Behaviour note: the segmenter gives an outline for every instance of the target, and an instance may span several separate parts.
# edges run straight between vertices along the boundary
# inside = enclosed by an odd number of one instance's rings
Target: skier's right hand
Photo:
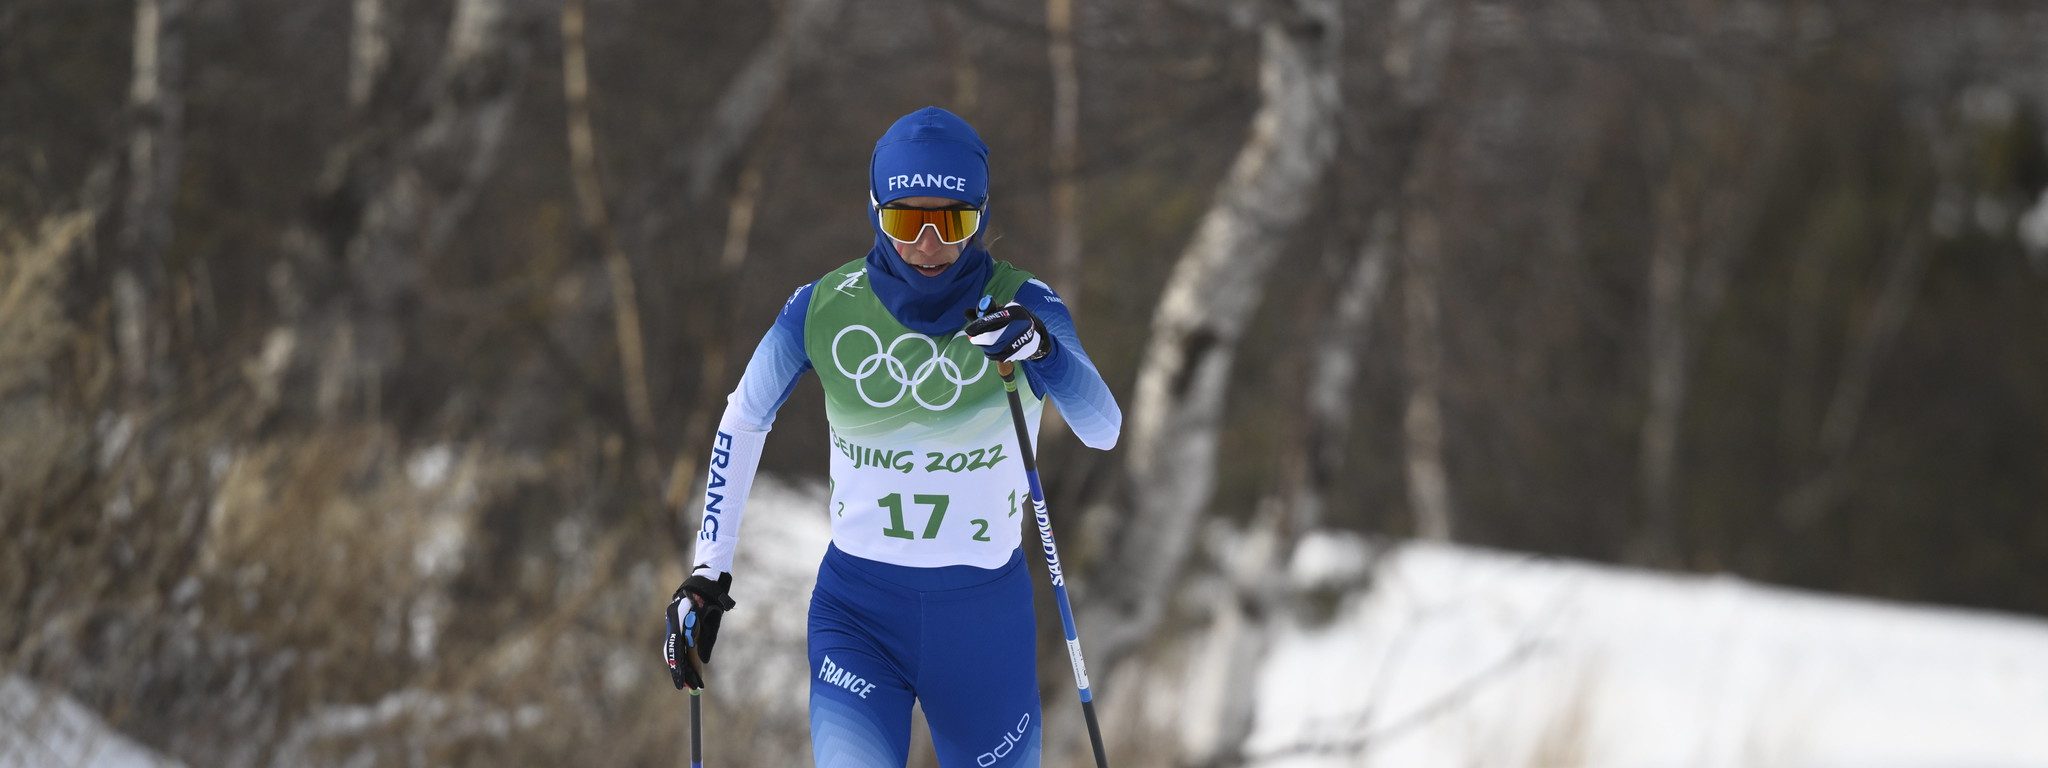
[[[728,595],[732,581],[732,574],[726,573],[715,580],[703,575],[691,575],[674,593],[666,613],[668,635],[664,644],[664,655],[676,689],[700,689],[704,687],[702,672],[696,662],[709,663],[723,613],[737,605]]]
[[[989,309],[989,298],[983,297],[979,315],[970,310],[969,321],[963,331],[976,346],[992,361],[1009,362],[1044,359],[1053,349],[1053,339],[1040,319],[1026,307],[1014,301],[998,308]]]

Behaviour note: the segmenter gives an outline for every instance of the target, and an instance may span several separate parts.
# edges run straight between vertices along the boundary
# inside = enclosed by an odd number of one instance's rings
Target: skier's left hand
[[[676,689],[701,689],[705,687],[700,663],[708,663],[723,613],[736,605],[727,594],[732,578],[730,574],[722,574],[718,580],[713,580],[701,575],[693,575],[675,592],[666,612],[667,635],[662,647]]]
[[[1054,342],[1041,320],[1021,304],[1011,302],[1002,307],[981,314],[966,325],[964,332],[991,360],[1011,362],[1042,359],[1053,351]]]

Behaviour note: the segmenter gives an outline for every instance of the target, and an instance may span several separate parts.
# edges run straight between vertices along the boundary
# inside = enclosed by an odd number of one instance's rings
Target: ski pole
[[[1084,712],[1096,768],[1107,768],[1107,763],[1087,673],[1052,531],[1047,508],[1020,399],[1014,378],[1014,366],[1010,361],[998,362],[997,369],[1006,390],[1039,534],[1063,627],[1069,656]]]
[[[702,768],[701,709],[701,689],[690,689],[691,748],[691,768]]]
[[[702,768],[701,688],[689,688],[690,707],[691,768]],[[694,605],[689,612],[685,613],[682,619],[688,632],[689,642],[686,648],[686,657],[683,662],[698,671],[698,680],[702,681],[703,666],[695,648],[697,617]]]

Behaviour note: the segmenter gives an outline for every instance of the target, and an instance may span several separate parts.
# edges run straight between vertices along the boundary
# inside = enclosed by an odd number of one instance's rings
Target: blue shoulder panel
[[[803,344],[805,319],[815,283],[800,286],[786,301],[776,319],[758,345],[729,401],[732,415],[738,417],[746,428],[765,431],[771,426],[776,413],[789,397],[801,375],[812,368]]]
[[[1040,318],[1055,342],[1054,350],[1045,359],[1024,363],[1027,379],[1034,392],[1053,401],[1077,437],[1088,447],[1107,450],[1114,446],[1119,437],[1122,419],[1121,412],[1106,384],[1081,345],[1067,306],[1044,282],[1032,279],[1019,288],[1014,299]]]

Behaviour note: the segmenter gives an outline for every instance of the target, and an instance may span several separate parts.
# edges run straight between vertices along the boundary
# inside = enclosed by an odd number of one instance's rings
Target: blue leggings
[[[1041,709],[1037,681],[1032,589],[1021,549],[1005,565],[992,570],[966,566],[918,568],[881,563],[846,554],[834,546],[823,557],[809,612],[808,649],[811,672],[810,717],[814,760],[819,767],[900,768],[907,763],[913,699],[921,703],[939,761],[943,767],[1039,766]]]

